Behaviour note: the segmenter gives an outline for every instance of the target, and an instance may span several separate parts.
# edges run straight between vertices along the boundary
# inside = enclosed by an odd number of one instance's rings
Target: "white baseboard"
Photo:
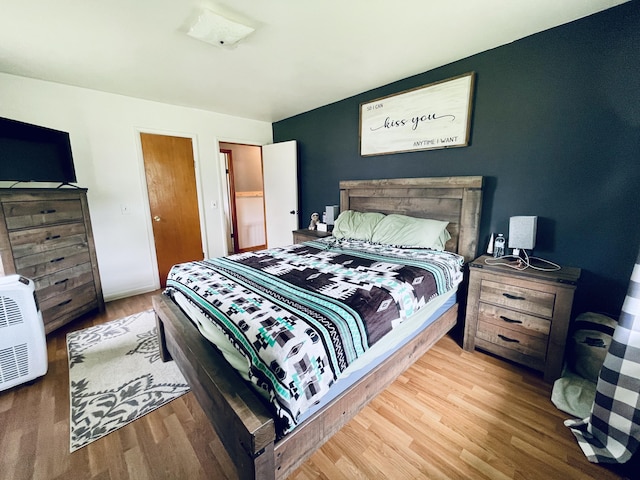
[[[147,287],[142,287],[134,290],[130,290],[112,293],[104,296],[105,302],[108,302],[125,298],[150,292],[158,289],[160,286],[145,286]]]

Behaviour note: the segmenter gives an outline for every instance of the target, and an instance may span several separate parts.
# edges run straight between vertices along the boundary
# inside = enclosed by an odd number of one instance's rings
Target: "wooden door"
[[[292,244],[292,231],[298,229],[298,203],[297,144],[296,140],[262,146],[265,205],[268,249]]]
[[[188,261],[203,259],[203,254],[192,142],[190,138],[141,133],[141,140],[157,261],[161,287],[166,286],[166,278],[172,265]]]

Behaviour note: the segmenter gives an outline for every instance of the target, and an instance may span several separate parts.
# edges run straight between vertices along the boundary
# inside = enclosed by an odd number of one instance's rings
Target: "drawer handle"
[[[57,305],[58,307],[63,306],[71,302],[72,300],[73,299],[69,299],[67,300],[66,300],[62,302]]]
[[[509,299],[514,300],[526,300],[526,298],[524,297],[514,295],[507,293],[503,293],[503,297],[504,296]]]
[[[67,279],[61,280],[54,283],[54,285],[59,285],[65,283],[69,281],[68,277]]]
[[[50,240],[57,239],[61,237],[60,235],[51,235],[53,236],[48,236],[47,235],[46,240]]]
[[[56,263],[61,261],[64,260],[65,257],[61,257],[53,259],[49,262],[52,263]]]
[[[501,334],[498,334],[498,337],[501,339],[506,342],[515,343],[520,343],[519,340],[510,338],[505,336]]]
[[[499,318],[508,323],[515,324],[522,324],[523,322],[519,320],[511,319],[505,316],[500,316]]]
[[[592,347],[602,348],[606,348],[606,344],[603,339],[590,337],[586,337],[584,341],[582,343]]]
[[[56,211],[56,209],[44,209],[46,210],[41,210],[40,214],[48,214],[55,213]]]

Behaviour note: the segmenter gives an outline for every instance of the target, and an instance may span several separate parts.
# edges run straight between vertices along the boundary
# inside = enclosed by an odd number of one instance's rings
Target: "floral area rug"
[[[174,361],[163,363],[160,358],[154,311],[150,310],[124,318],[67,334],[70,389],[70,452],[74,451],[120,428],[189,391],[188,385]]]

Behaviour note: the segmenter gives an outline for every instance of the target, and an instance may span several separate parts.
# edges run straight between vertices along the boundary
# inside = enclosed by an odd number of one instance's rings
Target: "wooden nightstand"
[[[326,232],[314,230],[305,229],[293,230],[293,243],[301,243],[305,241],[314,240],[321,238],[327,237],[333,234],[330,232]]]
[[[579,268],[565,267],[553,272],[545,272],[529,268],[519,272],[508,267],[486,264],[485,259],[494,259],[489,256],[482,256],[469,264],[470,275],[463,345],[464,350],[481,349],[543,372],[545,381],[552,382],[560,376],[563,366],[565,345],[575,289],[581,272]]]

